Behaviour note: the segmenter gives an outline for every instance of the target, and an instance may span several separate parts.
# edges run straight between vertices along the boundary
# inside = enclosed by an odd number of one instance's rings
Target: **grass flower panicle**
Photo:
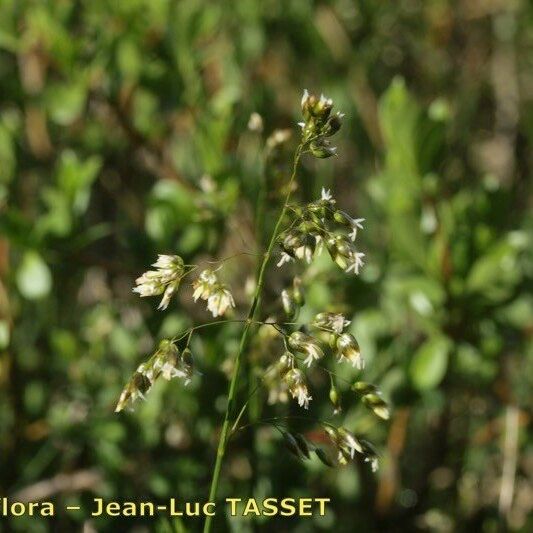
[[[333,111],[333,100],[322,95],[318,97],[305,90],[301,102],[302,113],[301,138],[295,152],[290,180],[281,188],[285,197],[264,253],[260,254],[251,302],[246,317],[230,321],[243,323],[238,350],[231,364],[227,406],[221,428],[209,496],[210,502],[216,499],[222,465],[228,442],[258,387],[254,389],[236,416],[233,409],[239,390],[240,369],[245,350],[258,344],[269,354],[272,346],[282,340],[286,351],[266,368],[261,383],[268,391],[268,403],[287,402],[291,396],[301,408],[308,409],[312,398],[305,372],[327,371],[331,382],[329,398],[336,415],[342,411],[341,399],[334,373],[325,366],[334,364],[335,358],[324,355],[333,353],[338,361],[348,360],[359,371],[365,367],[358,343],[353,335],[345,331],[350,322],[342,313],[325,312],[317,313],[310,324],[296,324],[296,319],[305,303],[302,280],[311,276],[293,275],[291,284],[280,291],[282,311],[291,322],[256,319],[263,296],[266,272],[276,245],[282,252],[277,267],[292,263],[291,268],[297,268],[302,263],[308,265],[326,248],[333,262],[345,272],[359,274],[365,256],[355,244],[364,219],[353,217],[338,207],[338,203],[330,189],[322,188],[319,199],[303,205],[291,204],[299,163],[304,153],[322,159],[336,155],[337,149],[330,140],[341,128],[344,115]],[[149,359],[139,365],[120,395],[116,411],[120,411],[145,397],[159,377],[168,380],[178,378],[188,385],[193,375],[193,363],[189,345],[193,333],[200,328],[215,325],[227,321],[215,321],[191,327],[178,338],[163,340]],[[142,297],[164,295],[157,309],[166,309],[184,277],[197,270],[197,265],[186,265],[181,257],[176,255],[159,255],[151,270],[139,277],[133,290]],[[202,269],[192,283],[194,301],[203,300],[214,319],[223,316],[236,306],[230,288],[219,280],[218,270]],[[373,470],[377,469],[377,454],[371,444],[359,438],[342,426],[338,428],[324,423],[324,427],[337,451],[338,463],[345,464],[360,454]],[[353,384],[352,391],[376,416],[386,420],[389,416],[388,406],[375,386],[360,381]],[[302,434],[280,430],[294,456],[308,460],[312,451],[325,466],[333,465],[325,451],[308,442]],[[277,130],[265,140],[265,161],[278,156],[278,148],[290,139],[290,130]],[[261,116],[253,113],[248,124],[249,129],[261,136],[264,126]],[[258,214],[263,215],[266,194],[263,190],[258,199]],[[257,342],[249,343],[250,337],[258,324],[262,325],[256,336]],[[208,515],[204,527],[204,533],[211,532],[212,520]],[[317,337],[306,333],[309,327],[317,329]],[[260,243],[262,225],[257,226]],[[266,336],[263,328],[272,328]]]

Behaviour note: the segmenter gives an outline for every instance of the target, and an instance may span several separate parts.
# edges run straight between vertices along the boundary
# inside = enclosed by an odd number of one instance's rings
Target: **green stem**
[[[254,320],[263,287],[266,268],[271,256],[283,219],[285,215],[292,191],[292,185],[295,178],[298,165],[304,145],[300,144],[296,150],[290,179],[288,183],[288,190],[285,201],[278,218],[262,261],[257,278],[257,284],[246,322],[243,329],[229,387],[228,398],[225,415],[218,444],[216,459],[209,495],[209,501],[213,503],[216,499],[220,475],[223,459],[225,454],[231,415],[232,415],[235,398],[242,355],[247,344],[249,333]],[[210,533],[212,526],[212,516],[207,516],[203,529],[204,533]]]
[[[264,250],[264,230],[265,214],[267,207],[267,184],[268,150],[265,142],[260,158],[261,166],[260,170],[259,189],[256,200],[255,221],[256,251]],[[237,420],[241,417],[248,406],[248,416],[250,421],[255,421],[259,419],[261,411],[260,400],[260,396],[255,393],[259,387],[257,373],[257,362],[254,357],[245,359],[245,371],[247,375],[248,397],[244,407],[239,414]],[[249,486],[250,493],[253,493],[257,481],[258,457],[256,442],[256,426],[251,426],[248,431],[249,453],[249,457],[252,473]],[[257,253],[256,270],[256,276],[258,275],[261,264],[261,255]],[[232,430],[230,430],[230,434],[228,438],[231,436]]]

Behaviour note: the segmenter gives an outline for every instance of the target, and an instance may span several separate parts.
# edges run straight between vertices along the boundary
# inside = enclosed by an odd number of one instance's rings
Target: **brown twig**
[[[93,101],[99,108],[103,110],[102,115],[108,117],[113,117],[134,147],[137,148],[141,156],[141,161],[147,170],[153,173],[163,179],[168,179],[178,182],[185,188],[191,191],[197,191],[196,187],[179,173],[168,160],[164,146],[149,139],[132,124],[123,104],[114,104],[103,98],[93,95]]]
[[[102,481],[101,474],[94,470],[81,470],[70,474],[61,473],[49,479],[43,480],[28,486],[16,492],[12,496],[13,500],[21,502],[29,502],[46,500],[50,497],[63,492],[76,492],[86,490],[96,490]]]
[[[505,422],[505,431],[503,447],[503,463],[498,506],[500,515],[507,518],[511,509],[515,488],[515,482],[518,457],[519,412],[518,408],[514,405],[508,405],[506,409]]]

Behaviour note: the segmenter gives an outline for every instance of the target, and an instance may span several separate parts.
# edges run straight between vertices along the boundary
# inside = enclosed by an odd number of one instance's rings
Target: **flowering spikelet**
[[[216,274],[213,270],[206,269],[200,273],[199,277],[193,282],[194,293],[192,298],[196,301],[200,298],[207,301],[207,308],[215,318],[224,315],[228,308],[236,306],[232,295],[227,285],[220,283]]]
[[[160,344],[158,351],[156,352],[153,364],[154,377],[157,378],[160,374],[164,379],[169,380],[175,377],[184,379],[184,384],[188,385],[192,377],[192,359],[189,348],[185,350],[180,354],[175,344],[165,339]]]
[[[319,329],[336,333],[337,334],[341,334],[346,326],[347,327],[350,323],[342,314],[339,313],[323,312],[316,315],[312,323],[313,326]]]
[[[356,453],[363,453],[363,448],[359,440],[350,431],[343,427],[337,428],[327,426],[325,429],[336,448],[338,452],[338,459],[341,464],[346,464],[348,460],[354,459]]]
[[[297,368],[292,368],[284,374],[283,379],[287,386],[290,393],[293,398],[297,399],[299,406],[308,409],[309,401],[312,400],[312,396],[310,396],[303,372]]]
[[[185,271],[183,259],[179,256],[175,255],[165,255],[159,254],[157,261],[152,266],[158,270],[151,270],[146,272],[137,278],[135,282],[137,286],[133,288],[133,292],[137,293],[142,297],[155,296],[163,294],[163,298],[157,308],[163,310],[167,308],[171,298],[177,289]]]
[[[378,453],[372,444],[365,440],[359,439],[350,431],[343,427],[336,428],[332,426],[326,426],[325,430],[338,452],[338,462],[344,465],[355,458],[356,453],[361,454],[363,461],[369,463],[373,472],[377,471],[378,467]]]
[[[295,301],[290,290],[291,289],[283,289],[281,293],[281,299],[283,308],[288,318],[293,319],[296,317],[298,309]]]
[[[235,307],[235,303],[232,295],[230,291],[227,287],[223,285],[219,285],[214,292],[208,299],[207,309],[212,313],[213,317],[217,318],[216,317],[224,315],[226,311],[229,307]]]
[[[282,266],[286,263],[288,263],[295,260],[294,259],[291,255],[290,255],[284,251],[282,251],[280,258],[277,264],[277,267],[281,267]]]
[[[218,279],[216,275],[212,270],[207,269],[202,271],[197,279],[193,283],[194,292],[193,294],[193,298],[195,302],[200,298],[206,301],[212,293],[214,288],[218,284]]]
[[[308,263],[311,263],[316,247],[317,242],[313,235],[298,229],[297,229],[282,233],[278,239],[282,252],[280,260],[277,265],[279,267],[285,263],[294,260],[295,258],[304,260]]]
[[[115,412],[121,412],[127,405],[131,405],[138,399],[145,399],[145,395],[149,392],[154,383],[160,376],[167,380],[177,377],[183,379],[186,386],[191,380],[193,370],[191,350],[185,349],[181,355],[178,349],[174,343],[167,339],[163,339],[160,343],[158,348],[149,360],[141,364],[123,389],[116,407]]]
[[[326,245],[332,259],[341,269],[348,273],[352,271],[356,274],[359,274],[360,268],[364,265],[363,261],[364,253],[358,252],[349,238],[343,235],[335,235],[328,238],[326,242]]]
[[[337,338],[336,345],[338,356],[340,361],[347,360],[352,364],[352,366],[360,370],[364,368],[364,360],[361,355],[359,346],[354,336],[349,333],[343,333]]]
[[[285,374],[293,368],[295,363],[293,354],[287,350],[277,361],[266,369],[263,379],[265,385],[268,390],[268,404],[285,403],[289,400],[288,391],[289,393],[287,382],[283,379]]]
[[[366,219],[362,218],[355,219],[343,211],[337,210],[333,216],[334,220],[339,224],[351,230],[349,234],[350,239],[354,242],[356,239],[358,229],[363,229],[362,223]]]
[[[360,443],[363,449],[364,461],[370,463],[371,468],[372,472],[376,472],[379,467],[379,456],[376,449],[374,447],[369,441],[361,439]]]
[[[116,407],[115,412],[119,412],[125,408],[129,404],[133,404],[138,399],[145,399],[145,395],[150,389],[152,385],[152,381],[146,376],[146,366],[143,362],[137,369],[122,391]]]
[[[336,201],[333,197],[330,189],[326,189],[322,186],[321,193],[321,201],[329,203],[331,205],[335,205]]]
[[[311,219],[317,224],[322,225],[328,220],[332,218],[331,215],[335,210],[336,200],[334,199],[330,190],[323,187],[321,190],[321,195],[320,199],[310,203],[307,206],[307,210],[310,214]]]
[[[304,303],[305,300],[301,279],[297,276],[293,278],[292,288],[283,289],[281,293],[281,299],[283,308],[288,318],[294,320],[297,316],[301,307]]]
[[[362,453],[363,449],[360,442],[350,431],[343,427],[338,429],[339,440],[338,444],[341,449],[350,455],[353,460],[355,452]]]
[[[390,412],[387,403],[383,398],[379,389],[373,384],[361,381],[357,381],[352,385],[352,389],[360,396],[363,402],[375,415],[384,420],[388,420],[390,417]]]
[[[331,403],[332,403],[334,409],[333,412],[334,415],[340,413],[342,409],[342,408],[339,397],[338,391],[332,379],[329,394],[329,398]]]
[[[315,360],[318,360],[324,356],[324,353],[318,342],[315,338],[300,331],[295,331],[288,338],[289,346],[294,350],[301,353],[305,353],[307,356],[304,362],[309,368]]]

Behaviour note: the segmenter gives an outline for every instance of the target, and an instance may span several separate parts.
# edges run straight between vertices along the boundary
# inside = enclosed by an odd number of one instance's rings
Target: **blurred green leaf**
[[[0,320],[0,349],[4,349],[9,345],[10,339],[10,329],[9,322],[5,320]]]
[[[88,205],[90,194],[90,187],[98,175],[102,164],[102,159],[98,156],[91,156],[82,161],[74,151],[68,150],[64,150],[61,155],[56,175],[56,178],[59,189],[63,192],[71,205],[74,213],[81,214],[85,211]]]
[[[117,50],[117,61],[119,69],[123,76],[127,78],[131,81],[135,81],[138,77],[142,68],[142,60],[136,43],[131,39],[125,39],[119,42]]]
[[[503,298],[507,295],[510,288],[517,283],[520,278],[520,274],[518,260],[518,254],[522,246],[520,240],[514,241],[510,238],[505,238],[494,245],[473,264],[466,281],[466,287],[471,292],[480,293],[490,299],[498,300]]]
[[[33,300],[45,297],[50,291],[52,287],[52,277],[48,266],[37,252],[33,251],[27,251],[23,256],[17,271],[16,279],[18,288],[22,295],[28,299]]]
[[[447,369],[449,353],[451,346],[449,339],[443,336],[439,336],[427,340],[417,351],[412,358],[409,370],[412,382],[417,389],[422,390],[431,389],[437,386],[443,379]]]
[[[146,214],[146,230],[149,236],[153,239],[164,243],[168,241],[175,232],[185,229],[186,223],[190,221],[195,211],[195,204],[190,192],[177,182],[167,180],[163,180],[156,183],[150,195],[149,202],[149,207]]]
[[[0,123],[0,183],[7,183],[12,179],[16,166],[16,161],[12,139],[7,128]]]
[[[41,216],[37,230],[42,235],[49,233],[60,237],[64,237],[69,234],[72,228],[72,223],[71,206],[68,197],[61,191],[55,188],[48,187],[43,189],[42,194],[43,201],[47,208],[47,212]]]
[[[87,86],[83,79],[72,83],[54,84],[47,87],[47,104],[51,119],[58,124],[62,126],[67,126],[74,122],[81,114],[85,105],[87,93]]]
[[[496,312],[496,316],[503,322],[515,328],[533,328],[533,296],[524,294],[519,296],[512,302],[508,305],[500,307]]]
[[[394,213],[406,212],[412,210],[417,200],[420,187],[420,178],[417,165],[416,148],[416,127],[419,114],[418,107],[410,95],[402,78],[395,78],[380,100],[379,105],[379,118],[386,146],[386,166],[384,172],[384,177],[387,187],[387,195],[386,200],[389,210]]]

